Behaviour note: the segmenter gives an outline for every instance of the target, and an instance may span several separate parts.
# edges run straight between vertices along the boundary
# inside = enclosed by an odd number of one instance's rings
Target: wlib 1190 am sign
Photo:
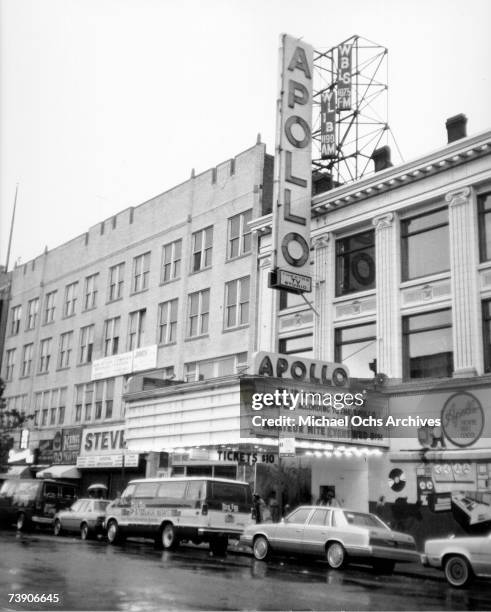
[[[311,292],[311,277],[305,273],[308,269],[309,259],[311,187],[311,149],[313,50],[311,46],[284,33],[281,37],[280,60],[280,68],[275,161],[275,185],[273,215],[273,268],[270,275],[270,286],[297,293]]]

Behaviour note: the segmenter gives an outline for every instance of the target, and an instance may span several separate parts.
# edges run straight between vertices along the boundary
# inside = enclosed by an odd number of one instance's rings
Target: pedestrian
[[[280,521],[280,511],[279,504],[276,498],[276,492],[272,491],[269,498],[269,509],[271,514],[271,518],[273,523],[276,523]]]
[[[340,503],[339,502],[336,498],[333,491],[328,489],[327,494],[327,501],[325,505],[332,507],[341,507]]]
[[[253,507],[256,524],[264,522],[264,509],[266,504],[263,499],[259,495],[255,493],[253,496]]]

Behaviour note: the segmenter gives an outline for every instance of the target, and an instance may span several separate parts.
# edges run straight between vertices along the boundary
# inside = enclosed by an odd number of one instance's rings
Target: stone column
[[[449,193],[444,197],[449,206],[450,263],[451,271],[452,295],[452,314],[454,358],[454,377],[474,376],[483,369],[482,341],[480,332],[481,324],[477,268],[479,262],[478,253],[476,208],[469,187],[465,187]]]
[[[335,243],[330,234],[327,233],[313,238],[314,256],[313,304],[318,314],[314,314],[314,355],[317,360],[334,361],[334,335],[332,326],[333,316],[333,306],[332,301],[335,295]]]
[[[271,255],[258,258],[258,290],[257,313],[257,343],[256,350],[260,351],[277,352],[278,344],[277,340],[278,332],[278,309],[279,291],[268,287],[268,277],[272,264]]]
[[[375,228],[376,297],[377,349],[377,372],[386,374],[390,378],[402,379],[402,329],[399,304],[400,254],[398,224],[394,222],[395,217],[392,212],[375,217],[372,222]]]

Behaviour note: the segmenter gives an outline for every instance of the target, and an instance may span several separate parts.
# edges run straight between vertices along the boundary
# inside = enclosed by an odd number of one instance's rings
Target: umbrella
[[[96,483],[91,485],[86,489],[89,491],[99,489],[103,489],[107,490],[109,488],[104,484],[100,483]]]

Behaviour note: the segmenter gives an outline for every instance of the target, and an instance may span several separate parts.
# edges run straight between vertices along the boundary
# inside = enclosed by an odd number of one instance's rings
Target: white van
[[[252,522],[252,493],[248,483],[234,480],[200,477],[175,477],[134,480],[130,482],[119,499],[112,502],[106,509],[105,527],[109,544],[119,544],[127,537],[149,537],[154,539],[157,546],[167,549],[175,549],[182,541],[191,541],[196,544],[208,541],[211,551],[215,554],[224,554],[227,548],[229,538],[239,538],[246,526]]]

